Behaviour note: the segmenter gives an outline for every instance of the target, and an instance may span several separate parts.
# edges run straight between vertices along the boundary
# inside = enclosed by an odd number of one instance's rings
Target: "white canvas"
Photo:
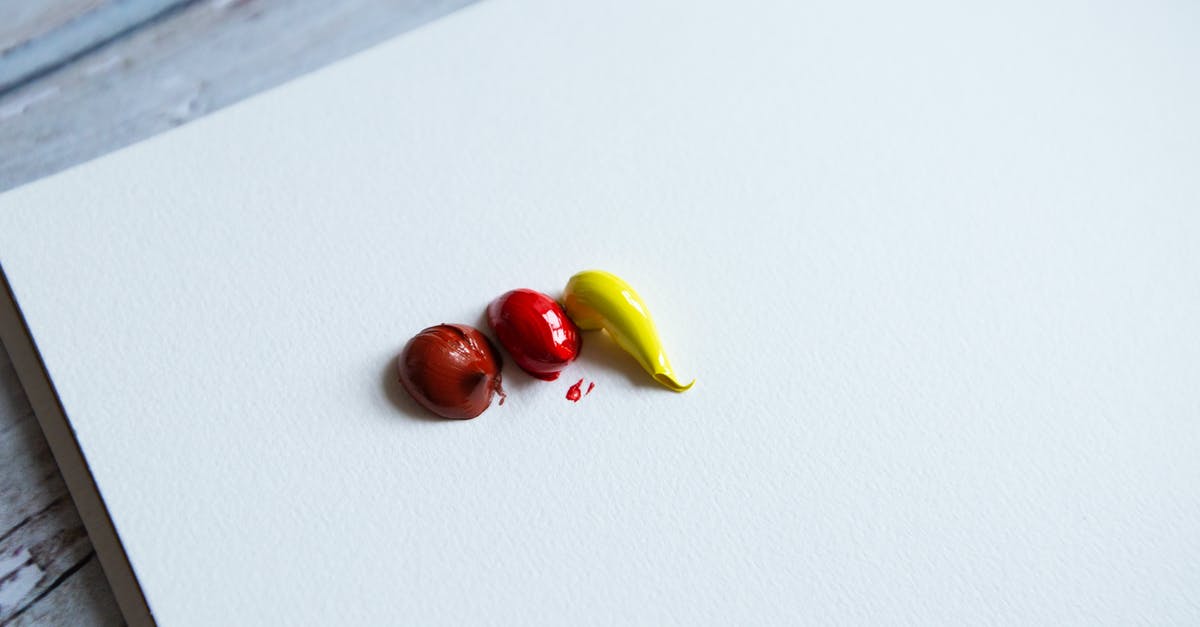
[[[1160,624],[1200,622],[1200,53],[1196,3],[691,3],[491,0],[243,104],[0,198],[0,260],[153,613],[160,624],[738,624],[843,623]],[[516,286],[558,294],[571,273],[596,266],[626,277],[647,299],[677,370],[699,380],[685,395],[658,388],[604,338],[587,335],[581,359],[556,383],[537,382],[506,365],[507,403],[465,423],[429,419],[393,384],[396,353],[418,329],[444,321],[478,324],[489,300]],[[597,385],[578,405],[563,396],[580,376]]]

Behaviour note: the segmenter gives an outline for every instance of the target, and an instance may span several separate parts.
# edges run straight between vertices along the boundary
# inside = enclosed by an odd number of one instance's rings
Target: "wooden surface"
[[[174,0],[58,0],[51,2],[0,0],[0,191],[52,174],[181,124],[448,13],[473,0],[347,0],[333,3],[316,0],[213,0],[209,2]],[[0,626],[35,624],[112,625],[122,621],[76,511],[6,353],[0,351]]]

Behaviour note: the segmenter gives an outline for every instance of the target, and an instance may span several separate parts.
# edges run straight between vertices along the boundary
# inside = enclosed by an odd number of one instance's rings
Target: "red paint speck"
[[[581,391],[583,380],[582,378],[569,388],[566,394],[566,399],[577,403],[581,397]]]
[[[594,382],[590,382],[586,391],[584,394],[585,396],[591,392],[595,387],[595,383]]]

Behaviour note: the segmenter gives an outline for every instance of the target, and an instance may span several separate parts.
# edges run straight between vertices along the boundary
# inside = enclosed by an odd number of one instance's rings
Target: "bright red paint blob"
[[[574,402],[578,402],[581,397],[581,391],[583,380],[582,378],[569,388],[566,395],[567,400]]]
[[[584,394],[585,396],[591,392],[595,387],[595,383],[594,382],[590,382],[586,391]]]
[[[576,326],[565,314],[559,304],[547,295],[528,289],[519,289],[505,293],[490,304],[487,310],[488,322],[500,343],[509,353],[520,367],[532,376],[549,381],[557,378],[561,370],[577,357],[581,344],[581,335]]]

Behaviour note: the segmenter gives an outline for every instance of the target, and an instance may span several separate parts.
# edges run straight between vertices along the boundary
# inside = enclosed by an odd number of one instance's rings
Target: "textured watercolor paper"
[[[1200,8],[1190,3],[795,3],[489,1],[200,121],[0,197],[0,262],[150,608],[160,624],[741,624],[848,623],[1200,623]],[[507,365],[508,402],[467,423],[430,420],[394,385],[394,356],[414,332],[441,321],[480,324],[487,301],[516,286],[557,294],[572,273],[593,266],[623,275],[647,298],[676,369],[699,382],[685,395],[659,389],[603,337],[586,336],[582,358],[556,383],[537,382]],[[563,397],[580,376],[597,387],[576,405]]]

